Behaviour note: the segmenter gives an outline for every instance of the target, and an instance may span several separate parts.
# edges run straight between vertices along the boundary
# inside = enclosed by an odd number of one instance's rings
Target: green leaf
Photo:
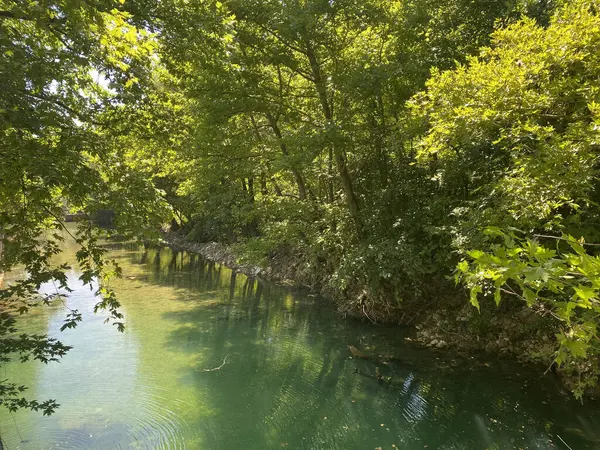
[[[500,288],[497,288],[494,293],[494,299],[497,306],[500,304],[501,300],[501,292]]]
[[[578,358],[587,358],[587,350],[589,346],[585,343],[581,341],[566,340],[562,343],[566,347],[573,357]]]
[[[478,311],[480,311],[480,305],[478,299],[478,294],[482,292],[482,290],[481,286],[475,286],[470,289],[470,303],[477,308]]]
[[[578,286],[573,288],[575,292],[573,296],[573,300],[578,301],[578,306],[585,308],[591,308],[592,306],[590,300],[596,298],[598,292],[594,288],[586,286],[579,284]]]
[[[526,288],[523,288],[523,296],[525,299],[528,306],[530,307],[535,303],[537,299],[537,295],[530,289]]]
[[[479,260],[480,259],[486,255],[485,252],[484,252],[480,250],[472,250],[466,253],[475,260]]]
[[[457,269],[459,272],[466,273],[469,271],[469,263],[465,260],[461,260],[457,265]]]

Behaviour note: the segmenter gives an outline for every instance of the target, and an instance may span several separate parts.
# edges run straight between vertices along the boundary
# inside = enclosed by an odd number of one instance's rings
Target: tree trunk
[[[364,226],[360,214],[360,208],[359,204],[350,175],[347,168],[346,159],[344,152],[335,141],[331,142],[331,151],[335,159],[339,177],[341,180],[348,207],[354,222],[358,239],[363,241],[364,235]],[[323,113],[329,127],[335,127],[335,123],[333,115],[333,110],[327,96],[327,91],[321,69],[315,53],[308,38],[305,42],[307,55],[310,63],[313,79],[319,98]]]
[[[254,203],[255,199],[254,188],[254,180],[251,176],[249,179],[248,177],[248,191],[249,197],[251,202]]]
[[[250,114],[250,116],[251,122],[257,138],[260,142],[262,139],[262,137],[255,119],[253,114]],[[276,195],[280,197],[283,196],[282,191],[280,187],[273,177],[271,177],[270,180],[273,184],[276,194]],[[267,161],[267,167],[270,171],[270,166]],[[265,189],[266,187],[266,180],[265,182]]]
[[[264,173],[262,173],[260,177],[261,193],[263,196],[267,196],[268,194],[268,189],[266,179],[266,177]]]
[[[267,112],[266,117],[273,132],[277,138],[279,142],[280,148],[282,152],[285,156],[289,156],[289,152],[287,146],[283,140],[283,137],[276,120],[272,114],[268,113]],[[300,200],[305,200],[307,196],[307,192],[306,185],[304,179],[300,170],[292,166],[291,170],[293,174],[297,184],[299,193]]]

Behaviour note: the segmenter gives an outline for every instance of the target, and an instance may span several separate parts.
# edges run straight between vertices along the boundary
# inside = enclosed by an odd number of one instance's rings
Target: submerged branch
[[[226,363],[228,356],[229,355],[226,355],[223,360],[222,364],[220,366],[210,369],[203,369],[200,371],[205,372],[210,372],[220,370]]]

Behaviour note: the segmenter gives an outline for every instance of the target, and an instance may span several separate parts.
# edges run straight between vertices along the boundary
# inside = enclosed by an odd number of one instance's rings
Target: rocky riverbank
[[[457,308],[439,310],[429,314],[404,314],[397,316],[390,316],[388,322],[403,323],[414,328],[414,334],[407,339],[419,345],[437,349],[449,349],[470,355],[479,353],[491,357],[498,357],[516,360],[524,364],[536,364],[540,369],[540,375],[551,365],[555,348],[554,336],[546,321],[528,307],[505,314],[494,310],[492,305],[487,312],[480,313],[468,303],[466,298],[464,302],[457,302]],[[225,265],[248,276],[303,286],[318,290],[317,285],[311,285],[309,278],[300,271],[296,260],[290,259],[271,261],[268,267],[240,264],[236,255],[230,246],[216,242],[198,243],[187,240],[184,235],[172,232],[164,234],[160,243],[174,249],[196,253],[214,262]],[[403,318],[408,316],[412,319],[407,323]],[[344,310],[345,315],[353,312]]]
[[[192,252],[200,255],[207,259],[226,266],[238,272],[251,277],[256,277],[291,285],[297,285],[305,287],[312,288],[313,286],[299,279],[297,268],[292,260],[287,258],[285,262],[279,260],[275,260],[267,267],[262,267],[255,265],[240,263],[238,257],[232,247],[225,244],[215,242],[203,243],[199,243],[188,240],[184,234],[173,232],[168,232],[163,234],[159,244],[167,246],[176,250]]]
[[[235,255],[229,246],[216,242],[202,243],[198,243],[187,240],[185,236],[178,233],[171,232],[163,234],[162,238],[158,244],[165,245],[179,251],[186,251],[198,254],[207,259],[226,266],[239,272],[251,277],[265,277],[265,271],[259,267],[239,264]]]
[[[471,352],[479,352],[517,360],[523,363],[539,363],[547,366],[551,364],[554,351],[553,338],[552,334],[545,330],[549,330],[548,324],[540,316],[525,308],[516,313],[487,315],[482,314],[466,303],[461,309],[453,311],[445,310],[435,312],[422,320],[414,326],[416,331],[414,340],[428,347],[441,348],[454,348]]]
[[[532,367],[539,372],[539,376],[558,376],[557,385],[564,393],[573,392],[583,377],[590,376],[588,370],[581,373],[574,371],[568,366],[558,367],[554,362],[557,348],[556,335],[559,331],[551,321],[527,307],[517,311],[503,312],[494,311],[492,307],[480,313],[465,301],[464,307],[453,310],[440,310],[421,318],[415,324],[415,335],[409,339],[421,345],[431,348],[455,351],[467,356],[475,356],[480,355],[485,358],[499,358],[516,361],[524,365]],[[583,395],[588,398],[600,398],[600,388],[587,388]]]

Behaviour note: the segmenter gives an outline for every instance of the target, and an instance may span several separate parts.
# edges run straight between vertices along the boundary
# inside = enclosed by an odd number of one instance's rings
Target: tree
[[[479,294],[493,296],[497,304],[504,298],[517,299],[541,314],[550,315],[555,319],[557,338],[554,360],[564,371],[576,377],[574,388],[576,395],[581,396],[586,388],[595,384],[598,374],[597,356],[600,348],[597,332],[599,307],[597,297],[598,273],[595,247],[585,244],[586,240],[598,240],[595,222],[598,212],[597,204],[599,97],[596,81],[600,71],[600,62],[596,50],[600,37],[600,19],[597,1],[580,0],[567,3],[555,13],[546,29],[529,18],[496,32],[491,46],[455,70],[436,73],[427,84],[427,91],[415,97],[412,104],[417,116],[428,128],[418,144],[422,162],[429,166],[450,206],[455,206],[455,244],[464,256],[457,269],[457,281],[463,281],[470,290],[472,304],[480,308]]]
[[[129,15],[108,2],[92,6],[86,2],[57,1],[29,2],[4,1],[0,3],[0,71],[3,77],[3,88],[0,94],[0,157],[0,228],[3,250],[0,260],[0,274],[21,266],[26,275],[0,290],[0,360],[5,363],[16,357],[23,361],[34,359],[44,362],[55,361],[70,349],[55,338],[17,333],[20,320],[16,316],[24,314],[31,308],[59,300],[69,290],[65,273],[67,266],[53,264],[53,257],[60,252],[61,230],[66,230],[62,220],[64,213],[70,209],[87,213],[106,208],[116,211],[117,222],[123,231],[148,229],[164,214],[154,188],[126,165],[116,136],[111,133],[111,118],[124,102],[131,102],[140,95],[139,83],[149,72],[149,58],[155,45],[147,33],[128,24]],[[98,242],[99,232],[87,221],[75,238],[81,247],[76,257],[82,269],[81,280],[96,290],[99,297],[95,310],[108,309],[112,323],[122,330],[123,324],[118,301],[105,282],[108,276],[119,273],[104,258],[104,250]],[[54,401],[28,400],[21,395],[26,387],[5,379],[0,385],[0,403],[12,411],[22,407],[50,413],[58,406]],[[57,284],[58,293],[40,298],[38,290],[42,284],[51,281]],[[63,328],[74,327],[81,318],[79,311],[68,311]]]
[[[185,111],[190,120],[188,132],[175,151],[186,163],[186,181],[180,189],[194,206],[190,218],[196,239],[244,242],[256,259],[283,252],[304,255],[301,265],[320,268],[319,275],[339,297],[350,297],[349,309],[373,311],[397,304],[397,299],[425,289],[421,281],[448,266],[449,238],[435,231],[438,219],[447,217],[445,209],[425,206],[436,190],[427,172],[413,165],[412,136],[404,130],[407,116],[405,101],[423,87],[432,66],[449,68],[487,42],[499,16],[507,23],[527,9],[522,2],[403,2],[311,1],[307,2],[235,1],[166,2],[149,5],[141,15],[159,32],[160,58],[186,99]],[[443,245],[436,262],[422,262]],[[366,290],[367,309],[357,301]]]

